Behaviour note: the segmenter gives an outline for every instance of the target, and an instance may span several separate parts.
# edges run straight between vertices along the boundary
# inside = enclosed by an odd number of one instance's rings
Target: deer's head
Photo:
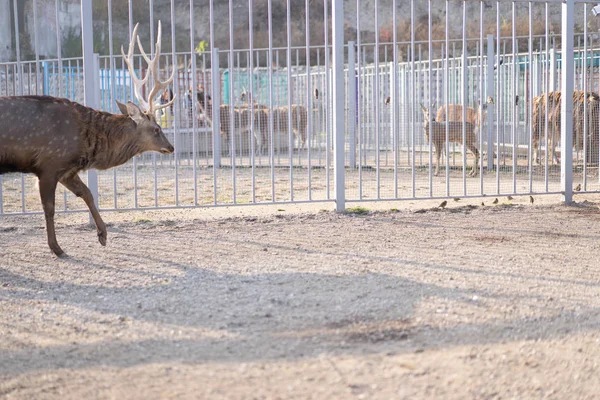
[[[171,106],[175,100],[176,95],[172,96],[170,101],[162,105],[156,98],[163,90],[168,90],[169,86],[174,79],[175,69],[169,79],[165,81],[160,81],[158,68],[157,64],[160,56],[161,48],[161,24],[159,20],[158,25],[158,32],[156,46],[155,45],[156,53],[153,59],[149,58],[142,47],[141,42],[137,33],[139,23],[135,25],[130,41],[127,56],[121,46],[121,52],[128,69],[134,85],[135,94],[140,106],[138,106],[132,102],[124,104],[117,101],[117,105],[122,113],[129,116],[133,120],[136,125],[136,130],[139,135],[139,144],[143,151],[156,151],[165,154],[173,153],[174,149],[164,134],[161,128],[157,123],[155,117],[155,112],[161,109]],[[133,54],[136,40],[142,56],[148,64],[148,72],[143,79],[137,77],[134,67]],[[153,77],[154,84],[146,100],[143,96],[143,87],[147,83],[150,73]]]
[[[136,133],[137,138],[136,142],[142,151],[155,151],[164,154],[173,154],[174,148],[164,134],[161,128],[157,123],[153,114],[148,114],[142,111],[139,106],[132,102],[124,104],[117,101],[117,104],[122,114],[127,115],[132,119],[136,126]]]

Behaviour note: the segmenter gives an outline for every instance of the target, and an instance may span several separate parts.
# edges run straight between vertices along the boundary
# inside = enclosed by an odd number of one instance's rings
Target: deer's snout
[[[165,154],[170,154],[174,152],[174,147],[171,145],[167,146],[169,147],[164,147],[160,149],[160,153]]]

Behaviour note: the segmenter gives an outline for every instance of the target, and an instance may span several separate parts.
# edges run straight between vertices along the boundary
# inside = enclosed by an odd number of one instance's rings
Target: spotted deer
[[[432,119],[428,109],[421,105],[424,116],[424,131],[426,139],[432,143],[435,148],[436,156],[436,167],[434,175],[437,176],[439,171],[441,152],[446,141],[446,136],[448,136],[448,141],[463,144],[463,126],[466,130],[465,137],[466,139],[464,144],[475,156],[474,166],[468,176],[476,176],[478,171],[479,152],[476,145],[475,125],[469,122],[458,122],[454,121],[442,122],[438,122]]]
[[[159,23],[155,58],[150,60],[143,51],[137,35],[138,24],[134,29],[127,56],[121,51],[135,85],[135,93],[141,107],[131,102],[124,104],[116,102],[123,115],[118,115],[96,110],[66,99],[44,96],[28,96],[0,97],[0,174],[13,173],[33,173],[39,178],[38,186],[46,223],[48,245],[57,257],[65,254],[57,242],[54,223],[56,186],[59,182],[85,202],[95,222],[99,242],[104,247],[107,242],[107,231],[90,191],[77,174],[88,169],[105,170],[125,163],[136,155],[146,151],[154,151],[170,155],[174,149],[156,122],[154,112],[160,108],[169,107],[174,100],[162,105],[155,104],[153,98],[174,79],[172,75],[165,83],[158,80],[157,65],[160,54],[161,28]],[[150,71],[143,80],[137,77],[133,68],[133,50],[136,39]],[[154,87],[146,100],[142,95],[142,88],[147,82],[150,73],[154,79]]]

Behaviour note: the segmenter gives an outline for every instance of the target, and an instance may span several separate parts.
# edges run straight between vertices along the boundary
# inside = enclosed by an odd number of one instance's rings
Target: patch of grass
[[[136,218],[134,221],[134,223],[151,223],[152,221],[152,220],[145,218]]]
[[[397,208],[392,208],[391,207],[390,212],[399,212],[399,209]]]
[[[370,212],[368,208],[363,207],[359,206],[354,207],[346,208],[345,212],[348,214],[364,215],[369,213]]]
[[[279,212],[284,212],[285,210],[286,209],[282,209],[280,208],[276,210]]]

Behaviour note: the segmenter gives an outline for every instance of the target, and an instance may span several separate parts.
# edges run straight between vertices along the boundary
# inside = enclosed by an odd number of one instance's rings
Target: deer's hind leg
[[[444,148],[443,143],[434,141],[434,144],[436,156],[436,166],[434,174],[434,176],[438,176],[439,175],[440,161],[441,156],[443,148]]]
[[[97,209],[92,195],[89,189],[81,180],[77,174],[73,174],[61,178],[60,183],[64,185],[68,189],[78,197],[82,198],[88,207],[93,218],[97,229],[98,240],[102,246],[106,246],[107,240],[107,233],[106,226],[101,217]]]
[[[469,150],[473,153],[475,157],[474,164],[472,171],[469,174],[469,176],[477,176],[478,172],[479,152],[475,144],[471,144],[467,146]]]

